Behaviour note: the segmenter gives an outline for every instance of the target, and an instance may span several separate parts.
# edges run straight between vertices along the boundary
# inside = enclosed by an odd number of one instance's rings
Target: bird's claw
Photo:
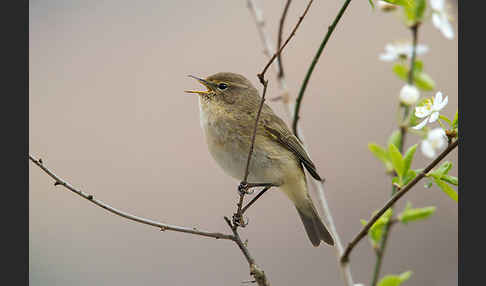
[[[238,186],[238,191],[240,194],[241,195],[249,195],[253,194],[254,190],[250,189],[250,187],[248,183],[246,182],[241,182]]]
[[[232,218],[233,218],[233,224],[236,226],[242,227],[246,227],[248,224],[248,222],[245,222],[244,217],[243,219],[242,215],[235,213]]]

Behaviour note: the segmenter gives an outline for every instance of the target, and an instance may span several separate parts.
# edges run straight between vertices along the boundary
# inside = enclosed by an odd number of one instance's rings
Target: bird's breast
[[[251,122],[247,122],[233,112],[214,106],[209,106],[200,98],[200,121],[209,151],[213,158],[223,170],[227,174],[239,180],[243,180],[251,143],[251,139],[253,128]],[[280,169],[278,165],[280,157],[274,155],[279,151],[273,149],[278,146],[272,142],[268,142],[261,135],[256,138],[252,159],[250,163],[250,169],[249,182],[265,182],[278,183],[280,175],[277,174]]]

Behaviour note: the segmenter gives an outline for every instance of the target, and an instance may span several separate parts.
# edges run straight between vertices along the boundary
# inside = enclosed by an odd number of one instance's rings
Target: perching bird
[[[221,72],[203,79],[192,76],[207,88],[207,91],[187,91],[185,92],[199,94],[200,121],[210,153],[225,173],[241,181],[244,177],[256,116],[261,99],[257,90],[244,76],[235,73]],[[255,139],[254,149],[249,168],[248,182],[278,186],[294,204],[303,223],[308,236],[312,244],[317,247],[323,241],[328,244],[334,245],[334,240],[320,218],[309,195],[303,165],[316,180],[322,180],[299,139],[289,130],[284,121],[277,116],[268,105],[264,104],[261,113]]]

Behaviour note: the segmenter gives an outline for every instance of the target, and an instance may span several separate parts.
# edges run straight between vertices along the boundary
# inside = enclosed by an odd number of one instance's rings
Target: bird
[[[208,148],[210,154],[226,174],[240,181],[244,179],[256,118],[261,99],[258,91],[247,78],[239,74],[228,72],[219,72],[203,79],[192,75],[188,76],[195,79],[208,90],[185,90],[185,92],[199,95],[199,104],[200,122]],[[294,205],[299,215],[310,242],[316,247],[320,245],[321,241],[329,245],[334,245],[334,239],[319,216],[309,194],[304,167],[315,180],[323,181],[300,140],[290,131],[286,124],[267,104],[263,104],[256,132],[254,147],[249,167],[248,182],[275,186],[282,190]]]

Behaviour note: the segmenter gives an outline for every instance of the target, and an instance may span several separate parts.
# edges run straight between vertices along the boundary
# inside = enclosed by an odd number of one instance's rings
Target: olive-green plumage
[[[261,99],[257,90],[246,77],[233,73],[221,72],[204,79],[194,77],[208,89],[207,91],[186,91],[190,93],[196,93],[200,95],[199,101],[201,125],[203,129],[210,153],[223,170],[231,176],[239,180],[243,179],[257,112]],[[304,172],[303,165],[315,179],[322,180],[299,139],[290,132],[284,121],[277,116],[268,105],[264,104],[262,109],[256,134],[253,154],[250,164],[248,181],[252,183],[267,183],[279,186],[294,204],[300,216],[310,240],[315,247],[322,241],[333,246],[334,240],[322,222],[309,195]]]

